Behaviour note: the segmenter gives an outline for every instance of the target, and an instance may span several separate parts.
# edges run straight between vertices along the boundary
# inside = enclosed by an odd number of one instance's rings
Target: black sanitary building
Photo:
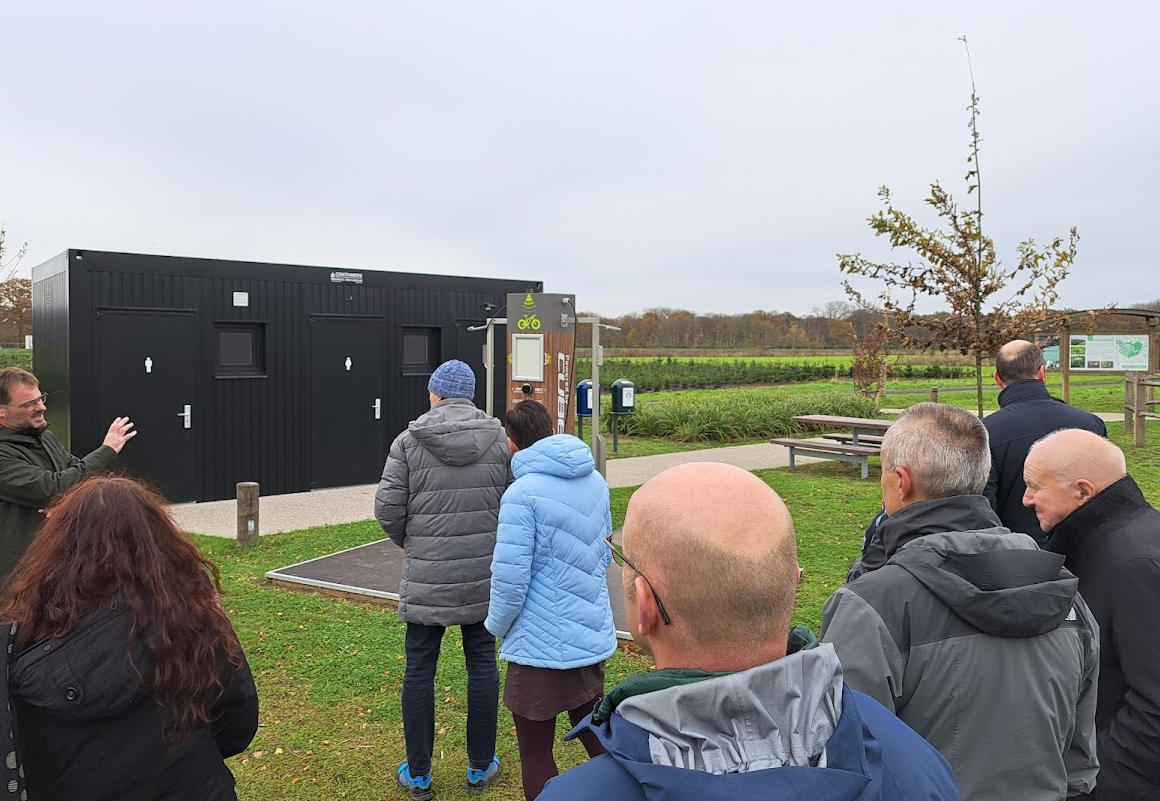
[[[428,407],[427,381],[432,370],[445,359],[460,358],[477,370],[477,405],[484,408],[484,331],[467,330],[501,314],[508,292],[542,291],[541,282],[440,276],[76,250],[69,250],[33,269],[34,370],[49,398],[47,415],[56,436],[79,456],[98,446],[114,416],[130,416],[139,432],[121,454],[127,470],[147,479],[174,502],[232,498],[238,481],[257,481],[266,495],[377,482],[392,439]],[[505,369],[494,370],[495,398],[503,398]],[[501,326],[495,338],[500,350],[506,340]],[[493,360],[503,366],[502,351]]]

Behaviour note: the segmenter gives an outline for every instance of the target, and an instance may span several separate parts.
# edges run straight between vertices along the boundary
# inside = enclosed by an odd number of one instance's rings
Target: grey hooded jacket
[[[1091,790],[1096,782],[1095,708],[1099,658],[1097,624],[1077,591],[1077,580],[1063,568],[1060,556],[1040,551],[1031,537],[1005,530],[983,496],[962,496],[913,503],[887,518],[879,527],[889,561],[835,592],[823,609],[822,638],[835,646],[848,684],[881,702],[936,747],[952,765],[964,800],[1003,799],[1054,801]]]
[[[510,452],[501,422],[476,408],[470,399],[453,398],[441,400],[413,422],[393,441],[375,497],[376,518],[390,539],[405,550],[400,592],[399,617],[405,622],[433,626],[447,626],[480,623],[486,618],[490,593],[490,569],[495,543],[500,499],[509,481]]]

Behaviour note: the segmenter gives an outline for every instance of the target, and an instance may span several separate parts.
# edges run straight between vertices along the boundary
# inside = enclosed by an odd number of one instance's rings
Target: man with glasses
[[[36,375],[17,367],[0,368],[0,581],[4,580],[23,554],[43,519],[43,511],[53,497],[91,474],[112,469],[124,444],[137,434],[127,416],[115,418],[100,446],[81,460],[67,452],[50,431],[45,416],[48,393],[42,393]]]
[[[834,649],[827,645],[788,653],[787,639],[799,578],[793,522],[782,500],[757,476],[730,465],[693,463],[669,469],[638,489],[628,506],[621,546],[612,545],[614,559],[622,564],[627,622],[635,641],[652,655],[658,669],[623,680],[568,737],[594,732],[608,752],[548,782],[540,801],[669,799],[706,801],[772,798],[890,800],[959,798],[949,766],[935,750],[877,702],[846,687]]]

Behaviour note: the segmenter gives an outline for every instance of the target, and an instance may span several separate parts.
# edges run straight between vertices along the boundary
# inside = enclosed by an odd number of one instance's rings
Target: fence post
[[[259,533],[259,505],[260,485],[255,482],[240,482],[236,484],[237,502],[237,542],[242,545],[252,545],[258,543]]]
[[[938,397],[939,391],[937,387],[932,387],[930,391],[930,402],[937,403],[939,402]]]
[[[1144,414],[1148,408],[1146,402],[1146,395],[1147,387],[1143,382],[1137,379],[1135,383],[1134,443],[1136,447],[1143,447],[1145,443],[1145,426],[1146,418]]]
[[[1124,434],[1133,433],[1135,410],[1133,405],[1135,396],[1135,391],[1134,386],[1137,380],[1137,373],[1133,371],[1125,371],[1125,378],[1124,421]]]

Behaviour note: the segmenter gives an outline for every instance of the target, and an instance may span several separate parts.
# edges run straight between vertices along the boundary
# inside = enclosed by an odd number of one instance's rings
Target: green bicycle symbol
[[[541,327],[541,323],[537,316],[533,314],[529,314],[522,317],[517,323],[517,328],[520,330],[528,330],[529,328],[534,331],[538,331]]]

